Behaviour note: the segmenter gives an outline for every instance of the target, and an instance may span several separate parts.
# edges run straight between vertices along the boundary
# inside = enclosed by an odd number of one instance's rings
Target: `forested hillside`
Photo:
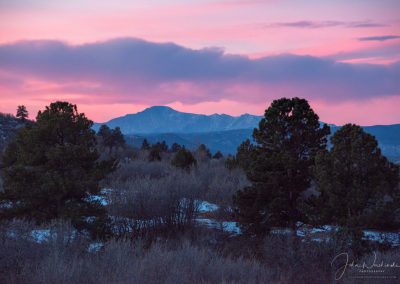
[[[184,145],[192,150],[202,143],[208,146],[212,152],[220,151],[225,154],[234,154],[242,141],[251,138],[253,132],[253,128],[249,129],[243,129],[224,131],[197,133],[165,133],[143,134],[138,134],[126,135],[127,142],[135,147],[139,147],[145,138],[153,143],[160,141],[165,141],[169,145],[176,143]],[[362,128],[368,133],[375,136],[384,155],[386,155],[391,161],[400,162],[400,124],[396,124],[392,125],[366,126]],[[331,125],[332,134],[336,132],[341,127],[337,126]]]

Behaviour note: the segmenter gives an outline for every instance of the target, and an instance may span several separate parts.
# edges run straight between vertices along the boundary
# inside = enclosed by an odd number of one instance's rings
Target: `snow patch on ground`
[[[339,227],[327,225],[319,227],[312,227],[299,223],[299,228],[296,232],[296,235],[306,241],[307,239],[319,242],[329,241],[331,234],[339,230]],[[238,222],[229,221],[218,221],[213,219],[200,217],[194,220],[199,225],[212,229],[216,229],[234,235],[239,235],[241,232]],[[382,243],[388,243],[394,246],[400,246],[400,232],[385,232],[370,230],[363,230],[364,235],[362,239]],[[133,220],[123,217],[110,216],[116,225],[125,225],[124,228],[131,232],[133,227],[143,225],[154,225],[156,220]],[[35,229],[30,232],[30,238],[34,241],[38,243],[48,242],[56,238],[56,233],[48,229]],[[101,190],[100,195],[90,195],[88,201],[99,202],[102,206],[110,205],[110,197],[112,189],[105,188]],[[221,206],[206,201],[200,200],[195,200],[195,205],[198,209],[198,213],[208,213],[217,211]],[[271,234],[282,235],[287,235],[293,232],[287,228],[275,228],[271,230]],[[88,251],[93,252],[99,251],[105,244],[96,241],[88,246]],[[190,201],[184,198],[181,202],[182,208]],[[66,237],[66,240],[74,238],[76,233]],[[89,216],[87,222],[93,221]],[[8,233],[12,236],[12,231]],[[159,220],[161,225],[163,222]],[[116,230],[119,228],[112,228]]]
[[[31,234],[30,234],[34,242],[41,243],[49,241],[51,238],[51,231],[48,229],[36,229],[31,231]]]
[[[227,232],[233,234],[240,234],[240,229],[237,223],[238,222],[226,222],[228,221],[219,222],[211,219],[203,218],[199,218],[195,220],[198,224],[206,227],[212,229],[219,229],[225,232]]]
[[[104,246],[105,245],[101,242],[93,242],[95,243],[90,243],[87,249],[88,252],[97,252],[101,250]]]
[[[296,231],[296,235],[301,238],[308,238],[313,241],[322,242],[330,240],[330,234],[338,231],[339,227],[329,225],[325,225],[320,227],[311,227],[304,225]],[[216,229],[236,235],[241,234],[241,231],[238,223],[236,222],[217,221],[213,219],[205,218],[197,218],[196,223],[201,226],[204,226],[211,229]],[[363,239],[383,243],[388,243],[393,246],[400,246],[400,232],[385,232],[369,230],[363,230],[364,235]],[[217,204],[212,204],[206,201],[202,201],[202,211],[199,209],[200,212],[213,212],[219,208]],[[271,234],[282,235],[286,235],[291,234],[291,230],[287,228],[275,228],[271,230]]]
[[[368,240],[375,241],[380,243],[384,243],[386,242],[392,244],[390,245],[399,246],[400,244],[400,231],[399,233],[389,232],[383,232],[368,230],[367,230],[363,232],[364,234],[363,239]]]
[[[100,190],[100,195],[91,195],[85,199],[90,202],[97,202],[104,206],[105,206],[109,205],[110,201],[109,197],[111,194],[113,190],[108,188],[104,188]]]
[[[219,208],[219,206],[215,204],[205,201],[199,201],[198,209],[199,213],[207,213],[217,211]]]

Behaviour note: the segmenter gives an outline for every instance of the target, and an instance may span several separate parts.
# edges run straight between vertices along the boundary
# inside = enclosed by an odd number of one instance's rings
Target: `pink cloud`
[[[326,121],[337,123],[348,120],[363,124],[370,123],[398,122],[400,118],[394,108],[400,93],[398,84],[400,52],[398,40],[383,41],[360,41],[359,38],[381,37],[387,35],[398,35],[400,24],[398,17],[399,3],[392,1],[357,1],[348,6],[348,1],[313,1],[312,5],[303,1],[271,0],[141,1],[97,1],[93,0],[48,2],[40,0],[14,1],[0,0],[0,51],[7,44],[13,52],[0,58],[0,111],[13,112],[17,103],[24,103],[35,112],[51,101],[63,99],[75,102],[94,119],[99,121],[156,104],[169,104],[183,110],[207,113],[222,112],[237,114],[245,112],[260,113],[271,100],[283,96],[300,96],[310,99]],[[152,41],[140,49],[109,39],[134,37]],[[26,39],[40,40],[44,39],[59,40],[53,42],[37,41],[35,46],[27,44],[20,54],[14,54],[23,44],[13,42]],[[223,47],[224,52],[213,49],[202,49],[206,46]],[[180,45],[166,47],[160,42],[173,42]],[[296,57],[288,54],[309,55]],[[339,115],[341,109],[348,112]],[[40,44],[45,51],[40,53]],[[237,54],[232,58],[226,54]]]
[[[56,41],[25,41],[12,44],[0,45],[0,81],[4,82],[0,96],[5,102],[3,111],[7,111],[11,108],[9,97],[23,96],[25,101],[27,97],[34,108],[54,100],[69,100],[84,106],[114,104],[120,106],[114,110],[123,109],[122,105],[154,105],[180,103],[204,109],[230,102],[246,105],[253,110],[256,104],[263,106],[275,98],[299,96],[314,101],[320,101],[332,104],[339,104],[351,101],[365,101],[391,96],[397,97],[400,92],[400,83],[397,79],[400,73],[399,63],[383,65],[348,64],[311,56],[279,55],[253,59],[244,56],[228,55],[217,49],[194,50],[173,44],[158,44],[135,39],[119,39],[110,41],[81,45],[70,45]],[[100,119],[105,115],[94,117]],[[15,98],[14,108],[17,103]]]
[[[322,1],[307,6],[303,3],[283,0],[275,1],[240,0],[236,1],[143,1],[100,1],[84,0],[76,3],[72,1],[48,3],[44,1],[30,1],[32,5],[17,5],[5,0],[0,10],[0,42],[10,42],[23,39],[58,39],[73,43],[83,43],[119,37],[136,37],[158,42],[170,41],[192,48],[201,48],[205,46],[223,46],[229,53],[252,54],[268,54],[285,53],[310,54],[318,56],[353,50],[363,46],[355,39],[373,35],[396,34],[400,27],[395,7],[400,8],[389,1],[379,1],[380,5],[373,3],[355,3],[349,7],[346,3],[339,1],[329,4]],[[299,22],[312,23],[318,27],[323,23],[338,23],[324,28],[323,32],[319,29],[295,29],[291,27],[270,27],[275,23],[291,23]],[[325,52],[320,50],[329,49]]]

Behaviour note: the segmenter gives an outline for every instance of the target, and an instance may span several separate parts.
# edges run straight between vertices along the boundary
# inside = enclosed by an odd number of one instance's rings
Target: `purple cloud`
[[[400,45],[393,43],[386,45],[381,45],[375,46],[365,49],[354,50],[333,54],[326,57],[331,60],[352,60],[357,59],[376,58],[380,58],[384,60],[390,61],[394,58],[400,58]]]
[[[357,39],[360,41],[384,41],[388,40],[399,39],[400,37],[400,36],[392,35],[385,35],[383,36],[378,36],[362,37]]]
[[[358,28],[379,27],[383,27],[387,25],[385,24],[367,21],[355,21],[351,22],[335,21],[312,21],[302,20],[304,21],[286,22],[282,22],[274,23],[266,25],[266,27],[281,27],[304,28],[313,28],[311,29],[319,28],[336,27],[338,26],[348,28]]]
[[[265,102],[266,97],[287,96],[303,96],[316,99],[340,101],[351,99],[365,99],[400,94],[400,63],[388,65],[356,64],[339,63],[333,60],[310,56],[282,55],[253,59],[243,56],[224,54],[223,50],[212,48],[193,50],[171,43],[152,43],[138,39],[126,38],[73,46],[59,41],[25,41],[0,45],[0,74],[6,74],[10,77],[23,80],[27,78],[59,84],[60,92],[79,93],[87,94],[91,98],[124,102],[145,102],[151,104],[175,102],[194,103],[224,99],[240,101]]]

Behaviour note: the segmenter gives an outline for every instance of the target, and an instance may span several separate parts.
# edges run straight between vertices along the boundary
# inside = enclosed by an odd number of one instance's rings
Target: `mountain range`
[[[238,145],[246,139],[251,137],[252,132],[262,117],[254,115],[246,114],[236,117],[224,114],[214,114],[210,115],[186,113],[177,111],[169,107],[161,106],[154,106],[137,113],[115,118],[104,123],[95,123],[93,129],[97,131],[102,124],[107,124],[110,128],[120,127],[129,144],[139,147],[144,139],[146,139],[153,143],[164,140],[169,146],[176,142],[190,148],[194,148],[201,144],[207,145],[213,153],[219,150],[225,154],[234,154]],[[396,161],[400,161],[400,124],[387,125],[363,126],[365,131],[375,136],[383,153],[392,160]],[[341,127],[330,124],[332,134]]]
[[[169,107],[161,106],[154,106],[134,114],[128,114],[124,116],[115,118],[105,123],[112,128],[119,126],[124,134],[182,133],[199,133],[254,128],[262,118],[259,116],[245,114],[235,117],[224,114],[215,114],[209,115],[186,113],[177,111]],[[101,124],[95,123],[93,128],[97,131]]]

